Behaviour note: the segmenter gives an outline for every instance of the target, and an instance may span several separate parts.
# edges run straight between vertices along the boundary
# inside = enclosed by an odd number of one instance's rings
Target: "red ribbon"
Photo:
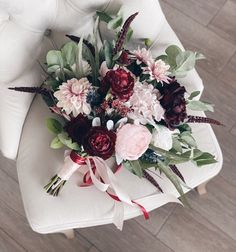
[[[76,163],[79,165],[86,165],[86,158],[79,156],[76,152],[72,151],[70,155],[70,157],[74,163]],[[90,186],[93,184],[89,171],[87,172],[86,172],[83,178],[83,180],[84,184],[80,187]],[[146,220],[149,219],[149,215],[147,211],[143,206],[136,202],[132,200],[131,201],[131,202],[138,206],[142,212]],[[107,191],[106,191],[109,196],[113,199],[117,201],[121,202],[121,201],[118,196],[112,194]],[[92,170],[95,175],[96,171],[96,167],[92,159],[88,160],[90,161],[92,166]],[[117,165],[115,171],[116,174],[121,169],[122,165]],[[99,179],[103,182],[102,178]]]

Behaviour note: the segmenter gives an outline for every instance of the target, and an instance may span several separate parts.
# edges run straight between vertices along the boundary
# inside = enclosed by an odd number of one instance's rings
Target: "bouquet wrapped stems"
[[[58,175],[54,175],[56,176],[53,176],[48,184],[44,186],[44,188],[48,194],[49,194],[53,196],[58,196],[59,193],[67,181],[68,180],[62,180]]]

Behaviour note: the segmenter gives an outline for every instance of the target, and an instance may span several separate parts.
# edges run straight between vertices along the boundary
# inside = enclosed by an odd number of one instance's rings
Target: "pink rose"
[[[152,134],[149,131],[145,126],[139,125],[130,124],[128,123],[123,126],[118,130],[117,134],[117,138],[115,147],[116,155],[120,158],[118,159],[129,160],[135,160],[139,159],[146,150],[147,150],[152,138]]]

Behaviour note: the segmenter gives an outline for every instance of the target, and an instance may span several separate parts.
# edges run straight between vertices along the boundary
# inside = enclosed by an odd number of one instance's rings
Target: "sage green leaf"
[[[190,160],[191,160],[192,151],[190,150],[188,151],[187,151],[181,154],[182,157],[187,159]]]
[[[192,92],[188,98],[188,100],[192,100],[193,98],[198,96],[200,93],[200,91],[195,91],[193,92]]]
[[[191,70],[194,68],[196,60],[195,57],[195,53],[190,51],[185,51],[180,53],[179,53],[176,58],[176,62],[178,71],[182,71],[183,72]]]
[[[83,50],[83,37],[81,37],[78,45],[78,50],[76,60],[76,75],[77,75],[76,77],[80,78],[84,77],[84,74],[85,72],[83,68],[83,58],[82,54]]]
[[[61,132],[63,133],[58,134],[57,138],[58,136],[58,138],[64,145],[73,150],[80,150],[80,146],[77,143],[73,142],[72,141],[72,140],[68,135],[66,132]]]
[[[168,47],[165,51],[167,56],[167,60],[172,69],[176,68],[177,65],[176,60],[177,56],[181,53],[182,53],[182,51],[179,47],[175,45],[172,45]]]
[[[131,165],[129,161],[124,161],[122,164],[124,165],[126,169],[133,173],[132,165]]]
[[[110,69],[112,68],[112,64],[113,64],[112,58],[113,48],[111,43],[106,40],[104,42],[104,51],[106,63],[107,67]]]
[[[72,66],[76,61],[76,55],[78,47],[76,43],[71,41],[71,42],[66,43],[61,50],[62,56],[64,60],[68,65]]]
[[[193,158],[193,161],[195,161],[197,165],[197,166],[201,166],[211,164],[218,162],[217,161],[213,155],[207,152],[203,152],[201,155],[197,155],[197,156]]]
[[[182,146],[180,140],[179,142],[178,138],[174,137],[172,137],[173,143],[172,148],[178,152],[182,153],[183,149],[182,151]]]
[[[197,147],[196,141],[195,140],[191,134],[188,132],[186,131],[180,134],[180,140],[185,143],[191,147]]]
[[[133,160],[135,161],[130,161],[130,163],[132,167],[132,169],[137,176],[141,178],[143,175],[142,167],[141,166],[139,160]]]
[[[187,206],[189,206],[189,203],[188,203],[185,195],[181,185],[179,177],[172,171],[170,167],[165,165],[161,160],[158,164],[159,169],[160,169],[173,184],[180,195],[180,199],[183,204]]]
[[[190,160],[189,158],[184,156],[181,153],[181,155],[174,153],[170,151],[167,151],[163,149],[156,147],[153,145],[149,145],[149,148],[156,152],[158,154],[168,158],[171,160],[175,160],[180,163],[182,163],[186,162]]]
[[[215,105],[206,102],[195,100],[190,100],[189,102],[188,100],[187,107],[190,109],[196,111],[209,111],[214,112],[214,108],[212,107]]]
[[[197,159],[199,157],[204,153],[198,149],[194,149],[193,152],[193,159]]]
[[[148,38],[147,37],[144,41],[145,46],[149,48],[152,44],[152,41]]]
[[[182,124],[178,126],[178,128],[181,133],[185,131],[187,131],[191,133],[192,131],[191,127],[187,124],[185,123],[186,124]]]
[[[50,145],[51,148],[54,149],[59,149],[63,147],[64,146],[62,142],[60,141],[58,137],[55,137],[52,141]]]
[[[113,19],[109,21],[107,25],[108,29],[113,30],[114,30],[121,26],[123,22],[123,18],[122,16],[118,16]]]
[[[47,127],[49,130],[50,131],[53,133],[58,134],[62,132],[63,127],[59,121],[53,118],[48,118],[47,120],[46,118],[46,123]]]
[[[58,65],[52,65],[47,68],[47,72],[50,74],[54,73],[59,70],[60,70],[60,66]]]
[[[46,58],[47,65],[50,67],[50,66],[57,65],[61,67],[63,67],[63,60],[62,56],[61,51],[56,50],[52,50],[48,52]]]
[[[112,59],[113,61],[117,61],[120,57],[122,53],[122,51],[119,52],[115,55],[114,55]]]
[[[111,21],[112,19],[112,17],[107,14],[107,13],[99,11],[96,11],[96,15],[98,16],[100,20],[106,22],[107,23]]]
[[[133,30],[130,26],[126,35],[126,43],[130,41],[132,37],[133,33]]]

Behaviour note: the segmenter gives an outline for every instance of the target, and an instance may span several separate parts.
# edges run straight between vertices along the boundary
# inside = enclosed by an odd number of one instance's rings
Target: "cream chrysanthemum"
[[[159,121],[163,118],[164,114],[164,110],[161,105],[158,99],[160,96],[159,90],[155,89],[154,89],[153,85],[147,83],[143,83],[137,82],[134,88],[134,92],[128,102],[129,107],[132,109],[132,112],[128,114],[128,117],[141,123],[142,124],[146,124],[148,123],[155,124],[155,121]]]
[[[91,83],[89,82],[87,78],[82,78],[78,80],[79,79],[72,78],[74,79],[68,80],[69,81],[63,83],[59,86],[59,90],[54,93],[54,95],[58,100],[57,106],[63,109],[67,115],[71,114],[75,117],[79,115],[80,113],[89,114],[91,111],[91,107],[89,103],[87,103],[87,95],[91,87]]]
[[[149,74],[151,80],[155,80],[158,82],[164,82],[169,83],[168,71],[170,67],[169,65],[165,64],[166,63],[162,60],[158,60],[156,61],[151,61],[147,62],[147,67],[143,67],[143,73],[145,74]]]

